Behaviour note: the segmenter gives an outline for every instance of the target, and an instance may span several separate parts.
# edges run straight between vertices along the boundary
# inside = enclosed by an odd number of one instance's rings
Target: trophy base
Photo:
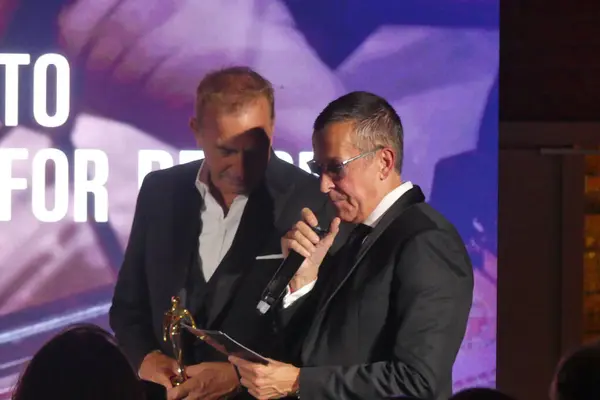
[[[185,382],[186,379],[184,377],[178,376],[174,376],[170,378],[172,385],[175,386],[175,387],[180,385]]]

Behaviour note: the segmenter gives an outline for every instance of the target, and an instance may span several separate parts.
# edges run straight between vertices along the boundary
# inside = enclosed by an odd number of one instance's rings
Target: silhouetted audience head
[[[132,367],[117,346],[112,336],[102,328],[92,325],[79,325],[70,328],[51,339],[36,353],[22,374],[13,393],[12,400],[37,400],[41,399],[82,400],[139,400],[144,399],[143,387]]]
[[[514,400],[514,398],[495,389],[487,388],[470,388],[461,391],[453,395],[450,400]]]
[[[552,400],[600,400],[600,343],[592,344],[580,348],[563,359],[559,364],[551,389],[551,396]]]

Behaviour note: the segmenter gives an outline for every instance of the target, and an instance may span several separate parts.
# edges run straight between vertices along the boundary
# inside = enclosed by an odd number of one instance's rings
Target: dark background
[[[548,398],[548,389],[555,366],[562,355],[583,341],[583,272],[584,156],[580,154],[565,155],[563,150],[577,148],[600,149],[600,4],[596,1],[563,2],[555,0],[525,2],[503,1],[501,5],[501,24],[499,192],[498,374],[497,379],[498,386],[521,399],[535,400]]]

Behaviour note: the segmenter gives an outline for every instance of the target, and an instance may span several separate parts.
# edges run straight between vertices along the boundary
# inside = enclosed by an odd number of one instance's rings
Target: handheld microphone
[[[256,308],[260,315],[264,315],[280,300],[286,291],[287,286],[306,258],[290,248],[288,255],[280,265],[261,295],[261,299],[258,303]],[[311,227],[316,234],[322,239],[328,232],[324,229],[318,226],[316,227]]]

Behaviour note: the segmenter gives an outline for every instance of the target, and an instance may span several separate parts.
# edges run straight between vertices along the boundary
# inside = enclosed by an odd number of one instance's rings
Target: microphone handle
[[[277,303],[284,294],[289,283],[306,258],[290,248],[289,254],[280,265],[263,292],[261,299],[257,306],[259,313],[263,315],[267,313],[270,308]]]
[[[271,280],[267,287],[268,292],[276,293],[283,289],[284,292],[285,289],[306,258],[290,248],[289,254],[281,264]]]

